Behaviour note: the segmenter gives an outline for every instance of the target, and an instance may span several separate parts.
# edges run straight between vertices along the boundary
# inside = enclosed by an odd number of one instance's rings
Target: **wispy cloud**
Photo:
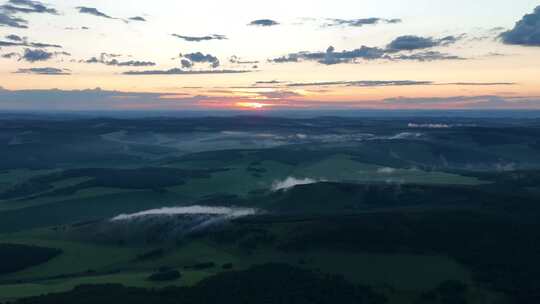
[[[28,37],[23,37],[16,35],[11,34],[5,37],[7,41],[0,40],[0,47],[18,47],[22,46],[26,47],[45,48],[62,48],[62,46],[57,44],[44,43],[38,42],[34,42],[28,41]]]
[[[155,70],[133,71],[129,71],[122,73],[125,75],[193,75],[214,74],[233,74],[248,73],[253,71],[245,70],[226,70],[228,69],[220,70],[185,70],[178,68],[172,68],[174,69],[162,70]]]
[[[212,68],[216,68],[220,66],[220,62],[218,58],[217,57],[210,54],[204,54],[200,52],[194,52],[196,53],[180,54],[182,66],[187,68],[191,68],[193,65],[201,63],[208,63]]]
[[[28,21],[24,19],[17,17],[13,16],[0,8],[0,26],[16,28],[28,28]]]
[[[251,26],[258,26],[265,27],[276,26],[280,24],[280,23],[274,20],[268,19],[260,19],[252,21],[247,25]]]
[[[87,14],[99,17],[110,19],[116,19],[100,11],[96,8],[90,7],[81,6],[77,8],[80,14]]]
[[[239,65],[246,64],[251,65],[255,64],[259,64],[259,61],[253,60],[245,60],[235,55],[233,55],[229,60],[230,63],[235,64],[241,64]]]
[[[72,73],[68,70],[64,69],[53,68],[49,67],[44,67],[46,68],[23,68],[19,69],[14,73],[19,74],[28,74],[47,75],[69,75]]]
[[[54,53],[39,49],[25,49],[24,53],[22,57],[25,60],[29,62],[44,61],[46,61],[50,59],[54,56]]]
[[[423,37],[411,35],[407,35],[398,37],[391,42],[387,47],[387,51],[411,51],[415,50],[431,48],[439,46],[447,46],[451,44],[455,43],[461,38],[454,36],[448,36],[441,38],[427,37]]]
[[[338,51],[332,46],[328,47],[326,51],[309,52],[303,51],[304,52],[291,53],[285,56],[269,59],[269,62],[278,63],[285,63],[307,61],[314,61],[322,64],[329,65],[348,63],[354,63],[360,60],[391,60],[414,61],[460,60],[465,59],[459,56],[426,49],[442,46],[447,46],[456,42],[462,38],[454,36],[449,36],[441,38],[410,36],[400,36],[392,41],[386,48],[363,46],[357,49]],[[422,51],[413,53],[412,51],[417,51],[422,49]]]
[[[225,91],[222,95],[188,95],[181,93],[159,93],[110,91],[98,89],[86,90],[75,90],[71,91],[54,89],[50,90],[10,90],[2,89],[0,93],[0,109],[36,109],[81,110],[147,109],[237,109],[239,104],[263,105],[267,108],[276,110],[287,109],[334,110],[345,109],[540,109],[540,98],[532,96],[508,96],[486,95],[457,96],[443,97],[400,97],[381,99],[349,101],[325,101],[309,98],[286,90],[271,92],[264,92],[251,95],[236,96]],[[21,69],[15,73],[47,75],[69,75],[71,71],[54,68],[33,68],[31,69]],[[220,94],[216,91],[212,94]],[[251,96],[257,100],[250,99]]]
[[[221,35],[215,34],[204,36],[186,36],[177,34],[173,34],[171,35],[175,37],[189,42],[198,42],[216,40],[225,40],[229,39],[224,35]]]
[[[121,57],[121,55],[117,54],[102,53],[99,57],[93,57],[89,59],[82,61],[85,63],[94,64],[98,63],[110,66],[129,67],[142,67],[155,66],[157,63],[150,61],[145,61],[133,60],[121,61],[115,58],[117,57]]]
[[[403,80],[394,81],[372,80],[363,80],[359,81],[344,81],[322,82],[300,83],[291,83],[286,86],[293,87],[298,87],[321,86],[339,86],[362,87],[369,87],[392,86],[408,86],[427,85],[431,85],[434,83],[431,81],[425,81]]]
[[[508,31],[502,33],[500,36],[502,40],[505,44],[521,45],[528,46],[540,46],[540,6],[537,6],[534,11],[530,14],[525,15],[522,19],[515,24],[514,28]]]
[[[146,19],[140,16],[136,16],[128,18],[128,20],[133,21],[144,22],[148,21]]]
[[[403,22],[401,19],[395,19],[373,18],[361,18],[359,19],[326,19],[326,23],[322,26],[328,27],[343,26],[358,27],[362,27],[368,25],[374,25],[382,23],[389,24],[395,24]]]

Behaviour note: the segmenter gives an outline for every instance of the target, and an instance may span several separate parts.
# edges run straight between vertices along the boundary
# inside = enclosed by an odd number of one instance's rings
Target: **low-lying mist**
[[[252,208],[202,206],[196,205],[194,206],[166,207],[142,211],[140,212],[128,214],[121,214],[106,221],[101,222],[96,226],[90,226],[80,231],[85,237],[89,237],[97,241],[110,242],[150,243],[155,242],[163,242],[179,240],[188,236],[202,234],[220,229],[229,222],[235,219],[252,216],[263,213],[263,210]]]

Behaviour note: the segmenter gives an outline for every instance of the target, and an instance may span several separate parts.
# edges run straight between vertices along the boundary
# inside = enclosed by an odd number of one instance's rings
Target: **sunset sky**
[[[158,110],[241,109],[263,111],[267,109],[540,109],[540,2],[531,0],[453,0],[376,0],[214,1],[204,0],[191,2],[168,0],[150,1],[60,0],[44,2],[25,0],[0,1],[0,110]]]

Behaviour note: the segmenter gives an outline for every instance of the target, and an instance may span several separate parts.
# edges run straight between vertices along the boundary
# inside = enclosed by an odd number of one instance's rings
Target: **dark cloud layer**
[[[431,37],[423,37],[411,35],[407,35],[398,37],[391,42],[387,47],[388,50],[399,51],[410,51],[414,50],[425,49],[440,46],[446,46],[454,43],[458,41],[460,37],[451,36],[447,36],[439,39]]]
[[[361,27],[367,25],[373,25],[382,23],[393,24],[400,23],[403,21],[400,19],[395,19],[373,18],[363,18],[361,19],[327,19],[328,22],[323,25],[326,27],[338,26],[342,26]]]
[[[249,60],[244,60],[239,57],[235,55],[233,55],[229,60],[230,63],[235,64],[240,64],[240,65],[244,64],[248,64],[252,65],[255,64],[259,64],[259,61]]]
[[[342,81],[320,82],[298,83],[292,83],[285,85],[288,87],[302,87],[325,86],[338,86],[361,87],[372,87],[395,86],[421,86],[440,85],[444,86],[448,85],[465,86],[493,86],[510,85],[514,85],[517,83],[509,82],[461,82],[443,83],[439,83],[432,81],[403,80],[402,80],[361,80],[357,81]],[[268,84],[280,84],[281,82],[277,81],[275,82],[268,82]]]
[[[155,66],[157,63],[150,61],[139,61],[135,60],[123,61],[116,59],[117,57],[121,57],[121,55],[117,54],[102,53],[99,57],[93,57],[89,59],[84,61],[84,63],[94,64],[98,63],[110,66],[131,67],[142,67]]]
[[[279,25],[279,22],[269,19],[260,19],[252,21],[247,25],[251,26],[261,26],[266,27]]]
[[[28,22],[24,19],[13,16],[7,12],[3,11],[0,7],[0,26],[10,27],[17,28],[28,28]]]
[[[91,7],[87,7],[81,6],[82,7],[77,7],[78,11],[79,9],[79,13],[84,14],[95,15],[93,16],[101,17],[109,19],[116,19],[102,12],[95,8]]]
[[[5,38],[8,40],[14,41],[21,42],[24,40],[23,38],[19,36],[14,34],[9,34],[11,35],[7,35]]]
[[[461,37],[449,36],[439,39],[414,36],[401,36],[392,41],[386,48],[363,46],[357,49],[351,50],[336,51],[333,46],[328,47],[325,52],[303,52],[293,53],[280,57],[268,60],[271,62],[276,63],[298,62],[305,61],[315,61],[322,64],[329,65],[345,63],[353,63],[359,60],[398,60],[421,61],[450,60],[459,60],[464,58],[435,51],[426,51],[414,53],[409,53],[413,51],[432,48],[438,46],[446,46],[454,43],[458,41]],[[406,54],[401,52],[407,51]]]
[[[201,108],[208,109],[208,106],[228,108],[239,100],[235,97],[198,95],[194,96],[174,93],[126,92],[102,90],[98,88],[89,90],[61,90],[57,89],[45,90],[10,90],[0,88],[0,109],[35,110],[52,109],[61,110],[93,110],[158,109],[196,109]],[[392,109],[400,108],[407,109],[443,109],[448,106],[464,109],[517,109],[540,108],[540,101],[537,97],[517,96],[508,97],[493,95],[434,97],[417,98],[399,97],[393,98],[368,100],[360,102],[343,102],[337,101],[323,102],[319,100],[299,99],[297,93],[284,90],[259,95],[265,98],[278,108],[339,109],[357,109],[378,107]],[[24,70],[21,73],[43,73],[43,75],[60,75],[69,71],[52,68]]]
[[[465,60],[465,58],[455,55],[448,54],[435,51],[424,51],[426,52],[421,52],[410,54],[403,54],[392,57],[392,60],[419,61],[422,62],[436,61],[445,60]]]
[[[175,37],[189,42],[198,42],[214,40],[226,40],[229,39],[225,36],[216,34],[204,36],[186,36],[177,34],[173,34],[171,35]]]
[[[13,52],[9,52],[11,53],[7,53],[0,55],[1,58],[8,59],[16,58],[20,59],[21,55],[19,53]]]
[[[275,85],[284,83],[284,82],[276,80],[271,80],[267,81],[259,81],[255,82],[255,85]]]
[[[24,0],[9,0],[8,3],[1,6],[0,9],[12,13],[42,13],[53,14],[55,15],[59,13],[56,9],[49,7],[42,3],[38,1]]]
[[[157,70],[135,71],[130,71],[122,73],[125,75],[192,75],[213,74],[232,74],[247,73],[252,71],[242,70],[185,70],[177,68],[166,70]]]
[[[131,17],[127,20],[133,21],[146,22],[146,19],[140,16],[134,16],[136,17]]]
[[[21,37],[17,35],[7,35],[5,39],[10,41],[4,41],[0,40],[0,47],[17,47],[22,46],[26,47],[43,48],[62,48],[62,46],[55,44],[44,43],[38,42],[31,42],[25,37]]]
[[[0,40],[0,47],[14,47],[23,46],[37,48],[62,48],[62,46],[57,44],[44,43],[40,42],[34,42],[28,41],[28,37],[23,37],[16,35],[12,34],[6,36],[6,41]]]
[[[194,52],[196,53],[183,54],[185,55],[180,54],[182,66],[187,68],[188,64],[187,65],[186,60],[190,62],[192,66],[198,63],[208,63],[212,68],[216,68],[220,66],[220,62],[218,58],[210,54],[204,54],[200,52]]]
[[[33,13],[42,14],[51,14],[56,15],[58,14],[57,10],[42,3],[38,1],[26,0],[9,0],[6,4],[0,5],[0,26],[18,28],[28,28],[28,22],[27,20],[14,15],[17,14],[29,14]]]
[[[45,68],[32,68],[20,69],[15,72],[17,74],[28,74],[47,75],[70,75],[71,73],[67,70],[60,69],[56,68],[47,67]]]
[[[380,48],[363,46],[361,48],[349,51],[345,50],[340,52],[336,52],[334,47],[330,46],[325,52],[306,52],[292,53],[288,55],[270,60],[271,62],[278,63],[309,61],[316,61],[322,64],[331,65],[341,63],[348,63],[353,62],[357,59],[371,60],[380,59],[387,57],[385,50]]]
[[[518,83],[512,82],[456,82],[452,83],[445,83],[441,85],[449,85],[468,86],[493,86],[510,85],[515,85]]]
[[[22,57],[25,60],[32,63],[34,62],[41,61],[46,61],[50,59],[54,56],[54,53],[45,51],[46,50],[38,49],[25,49],[24,53]]]
[[[293,83],[286,85],[289,87],[297,87],[320,86],[340,86],[363,87],[370,87],[393,86],[404,86],[427,85],[431,85],[434,83],[431,81],[425,81],[403,80],[392,81],[380,80],[363,80],[359,81],[346,81],[324,82],[300,83]]]
[[[519,45],[530,46],[540,46],[540,6],[535,8],[533,13],[525,15],[521,20],[517,22],[513,29],[509,31],[502,33],[500,37],[505,44]]]

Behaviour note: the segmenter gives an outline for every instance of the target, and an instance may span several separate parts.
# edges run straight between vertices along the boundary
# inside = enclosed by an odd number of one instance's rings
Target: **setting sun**
[[[269,104],[254,102],[239,102],[235,104],[237,105],[236,106],[241,108],[244,109],[262,109],[273,105]]]

